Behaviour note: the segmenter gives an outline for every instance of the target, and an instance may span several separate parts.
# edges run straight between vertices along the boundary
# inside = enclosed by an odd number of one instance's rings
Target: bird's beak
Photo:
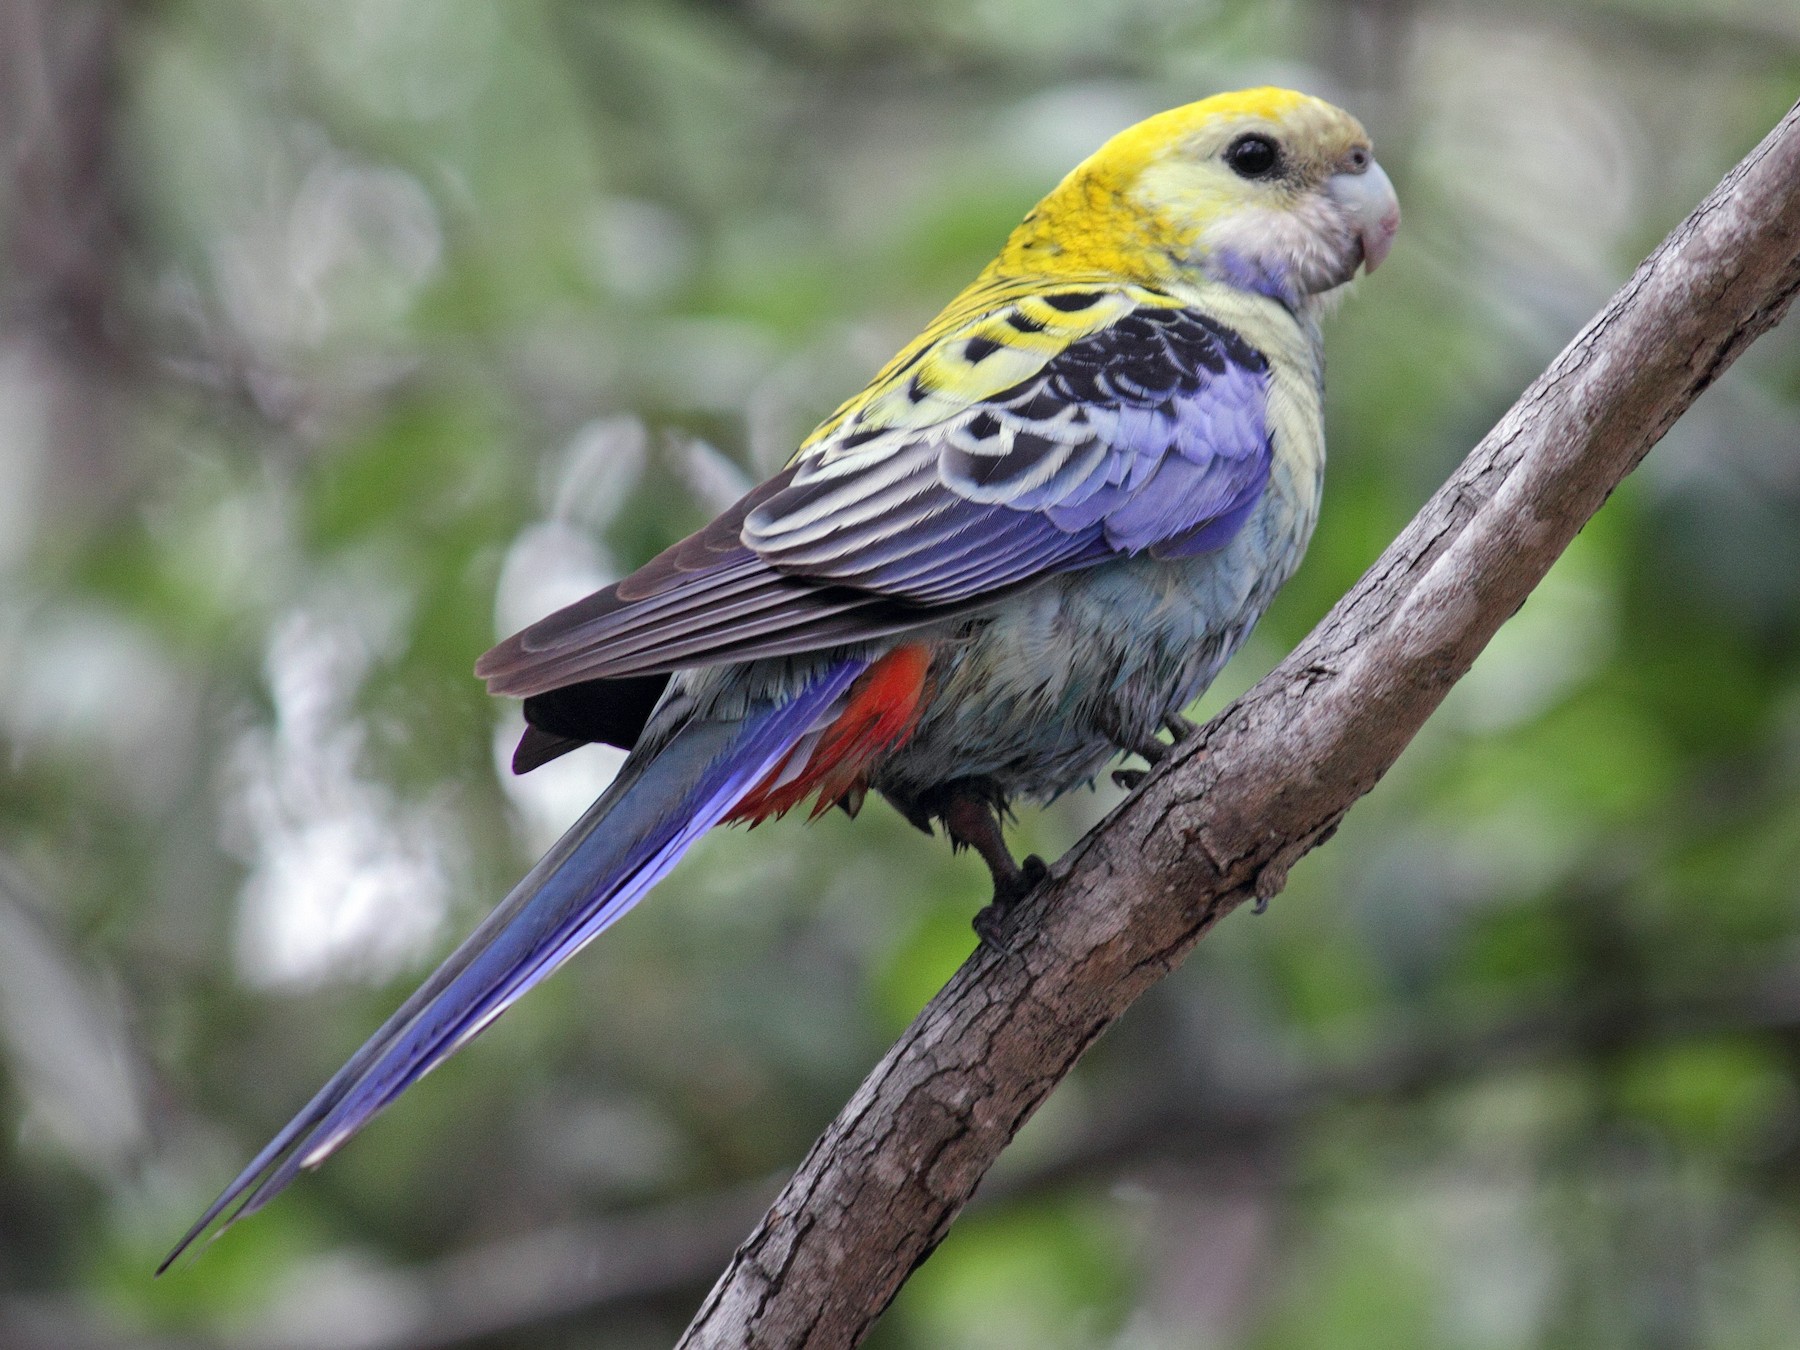
[[[1371,160],[1361,173],[1339,172],[1328,178],[1326,186],[1328,194],[1346,210],[1360,238],[1364,269],[1369,273],[1374,272],[1388,254],[1401,220],[1400,208],[1391,182],[1379,164]]]

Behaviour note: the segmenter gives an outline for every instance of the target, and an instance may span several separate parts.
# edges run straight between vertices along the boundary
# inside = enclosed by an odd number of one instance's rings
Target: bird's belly
[[[1249,632],[1298,560],[1306,529],[1269,532],[1260,520],[1220,551],[1191,559],[1159,561],[1143,556],[1053,578],[944,633],[930,699],[910,740],[877,769],[871,785],[902,804],[954,778],[986,778],[1001,797],[1045,801],[1092,779],[1122,744],[1141,744],[1205,689]]]

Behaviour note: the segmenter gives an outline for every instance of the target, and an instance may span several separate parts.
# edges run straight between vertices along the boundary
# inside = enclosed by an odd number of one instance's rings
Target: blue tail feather
[[[719,822],[843,693],[867,663],[848,659],[828,669],[790,701],[756,710],[737,722],[692,722],[650,758],[630,761],[618,779],[463,943],[224,1190],[159,1267],[159,1274],[236,1203],[218,1230],[264,1206],[304,1169],[317,1166],[413,1083],[478,1033],[512,1003],[635,905],[703,833]]]

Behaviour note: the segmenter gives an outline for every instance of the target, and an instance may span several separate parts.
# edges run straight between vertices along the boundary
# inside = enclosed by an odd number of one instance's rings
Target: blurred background
[[[1248,686],[1316,621],[1558,348],[1800,93],[1800,13],[1790,0],[1066,0],[515,0],[4,1],[0,7],[0,1135],[0,1343],[16,1350],[666,1346],[779,1182],[898,1031],[968,952],[985,873],[886,811],[710,837],[644,907],[278,1204],[159,1281],[149,1271],[191,1219],[600,788],[617,761],[596,747],[520,781],[504,770],[519,719],[469,675],[491,641],[646,560],[761,477],[976,271],[1035,198],[1110,133],[1157,109],[1253,82],[1301,85],[1361,115],[1406,204],[1398,248],[1329,325],[1331,464],[1324,517],[1307,564],[1201,712]],[[1100,1045],[1034,1121],[869,1342],[889,1350],[1792,1347],[1800,1329],[1800,324],[1790,319],[1713,388],[1586,531],[1402,760],[1262,918],[1238,912]],[[1109,786],[1020,821],[1019,844],[1054,855],[1117,800]]]

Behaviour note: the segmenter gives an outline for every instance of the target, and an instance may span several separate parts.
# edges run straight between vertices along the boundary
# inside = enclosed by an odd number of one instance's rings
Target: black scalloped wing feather
[[[1064,348],[1025,381],[922,427],[866,427],[851,421],[698,533],[678,543],[623,580],[536,623],[490,651],[476,667],[494,693],[535,697],[571,684],[659,675],[686,667],[806,651],[905,631],[987,603],[1042,576],[1145,550],[1165,557],[1217,547],[1235,533],[1267,483],[1270,450],[1262,415],[1268,363],[1230,329],[1196,310],[1143,307]],[[572,724],[567,711],[538,725],[567,739]],[[605,728],[636,738],[632,714]],[[601,685],[593,698],[626,693]]]

